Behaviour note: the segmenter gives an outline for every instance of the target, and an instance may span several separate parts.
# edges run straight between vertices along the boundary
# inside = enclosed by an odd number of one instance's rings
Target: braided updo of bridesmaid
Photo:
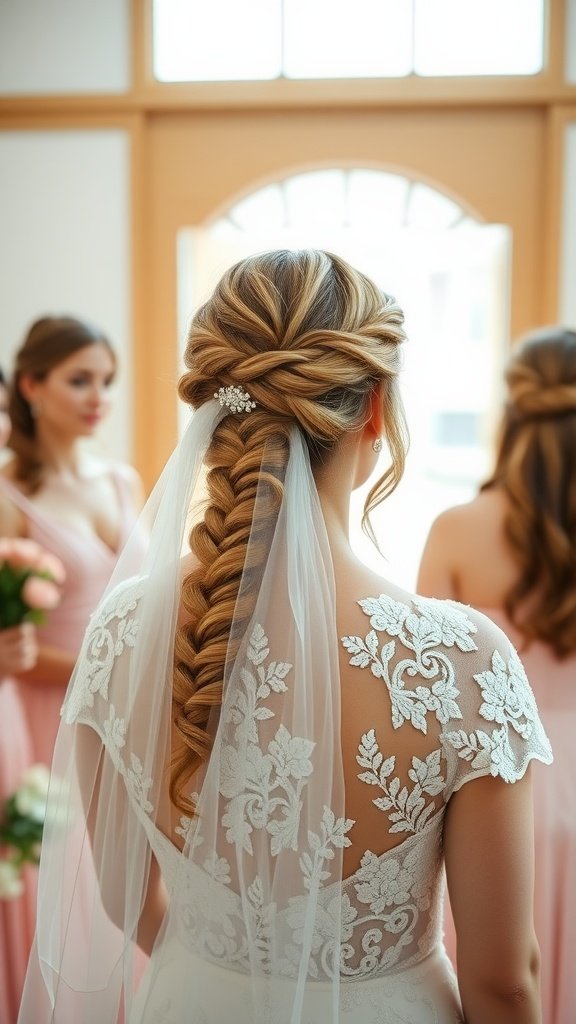
[[[576,649],[576,331],[553,326],[528,335],[514,350],[506,372],[507,400],[500,432],[495,469],[484,487],[499,486],[507,495],[510,511],[505,522],[506,535],[519,568],[518,580],[507,596],[505,607],[508,615],[528,640],[539,639],[549,644],[560,658]]]
[[[183,582],[182,600],[189,622],[176,633],[173,721],[181,742],[172,766],[171,795],[174,803],[189,814],[195,808],[182,792],[186,783],[211,751],[207,727],[210,710],[221,705],[225,660],[236,652],[230,634],[233,615],[247,622],[254,608],[249,579],[259,580],[270,534],[281,504],[291,429],[297,424],[308,446],[312,470],[328,458],[343,436],[367,423],[374,391],[382,389],[385,432],[392,465],[367,496],[363,521],[369,532],[368,514],[394,488],[402,476],[407,445],[404,419],[397,381],[404,330],[402,310],[367,278],[334,255],[318,250],[282,250],[251,257],[233,266],[222,278],[208,302],[194,315],[189,332],[184,360],[189,370],[180,378],[179,397],[195,408],[212,399],[219,388],[236,387],[248,392],[256,407],[248,413],[228,414],[216,428],[206,456],[208,499],[204,517],[191,531],[190,545],[199,565]],[[252,564],[245,565],[249,539]],[[241,600],[237,603],[241,578],[243,582]]]

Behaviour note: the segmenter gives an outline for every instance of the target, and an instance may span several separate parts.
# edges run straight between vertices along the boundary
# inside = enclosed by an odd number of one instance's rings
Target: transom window
[[[154,74],[162,82],[300,79],[386,78],[409,76],[536,75],[543,68],[544,0],[153,0]]]

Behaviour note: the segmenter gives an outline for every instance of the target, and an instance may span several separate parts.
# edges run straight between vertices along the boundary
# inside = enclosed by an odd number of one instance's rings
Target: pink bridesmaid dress
[[[542,721],[553,750],[554,762],[547,768],[534,760],[532,767],[535,833],[535,925],[541,953],[541,981],[544,1024],[576,1024],[576,972],[574,966],[576,948],[576,652],[561,662],[548,646],[538,642],[523,648],[523,638],[498,609],[482,608],[483,612],[505,631],[519,651],[534,693]],[[455,936],[448,905],[445,926],[445,943],[448,951],[455,964]]]
[[[88,620],[109,580],[119,555],[137,518],[128,481],[119,465],[112,473],[121,512],[121,521],[118,551],[113,551],[96,535],[84,535],[47,517],[13,485],[0,475],[0,491],[7,496],[26,518],[28,536],[59,557],[67,570],[60,605],[48,615],[46,624],[38,630],[40,642],[69,652],[75,656],[79,651]],[[25,769],[34,763],[50,764],[60,720],[60,711],[66,690],[65,686],[40,686],[18,680],[9,682],[8,695],[0,705],[0,794],[12,793]],[[0,902],[0,1024],[15,1024],[34,930],[36,895],[36,868],[27,873],[25,894],[17,900]]]
[[[36,868],[28,868],[25,877],[25,890],[22,896],[8,900],[0,900],[0,1024],[14,1024],[30,947],[34,936]],[[0,800],[2,804],[19,786],[22,776],[33,760],[30,741],[23,709],[18,697],[15,680],[4,678],[0,680]],[[5,856],[8,851],[0,849],[0,853]]]

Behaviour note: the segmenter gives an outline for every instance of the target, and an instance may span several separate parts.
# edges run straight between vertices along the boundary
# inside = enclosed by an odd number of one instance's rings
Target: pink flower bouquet
[[[65,571],[61,561],[32,540],[17,538],[2,538],[0,542],[0,629],[10,628],[29,621],[40,626],[44,621],[46,612],[56,607],[60,600],[60,587],[65,578]]]

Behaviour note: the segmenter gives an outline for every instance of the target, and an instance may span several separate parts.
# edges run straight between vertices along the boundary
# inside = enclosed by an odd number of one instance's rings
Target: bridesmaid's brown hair
[[[508,616],[527,640],[540,640],[549,644],[561,659],[576,650],[576,331],[560,328],[548,328],[527,336],[513,353],[506,374],[508,396],[502,421],[494,471],[482,490],[496,486],[506,494],[510,510],[505,521],[505,533],[519,569],[518,580],[506,597],[505,606]]]
[[[15,455],[15,478],[26,485],[28,493],[34,494],[41,486],[44,469],[42,454],[37,443],[35,421],[30,404],[23,395],[19,383],[23,375],[39,380],[45,379],[54,368],[81,349],[94,344],[104,344],[116,362],[116,358],[109,340],[97,327],[69,316],[56,317],[43,317],[32,324],[21,347],[16,354],[13,377],[11,382],[9,412],[13,424],[9,444]]]

